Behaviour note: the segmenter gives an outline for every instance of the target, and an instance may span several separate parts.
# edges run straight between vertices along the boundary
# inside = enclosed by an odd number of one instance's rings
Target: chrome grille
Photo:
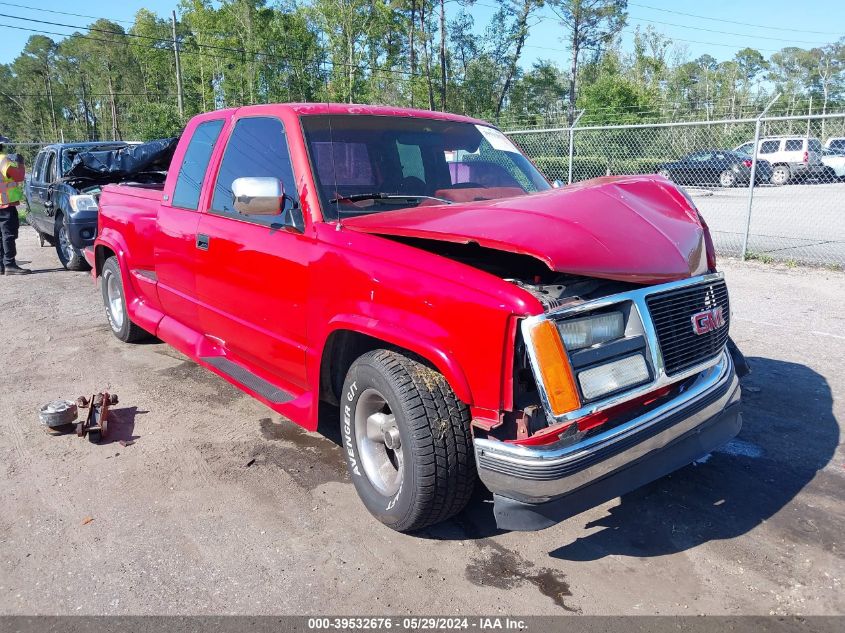
[[[728,292],[724,280],[697,285],[648,296],[646,302],[653,322],[663,358],[666,375],[676,374],[715,357],[721,352],[728,338],[730,311]],[[695,333],[692,323],[692,316],[705,310],[711,310],[719,306],[723,308],[724,326],[700,335]]]

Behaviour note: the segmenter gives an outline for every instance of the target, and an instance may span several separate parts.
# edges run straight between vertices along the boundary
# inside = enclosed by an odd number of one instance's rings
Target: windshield
[[[551,188],[549,183],[504,135],[494,128],[468,123],[420,118],[358,115],[303,116],[302,125],[325,220],[425,205],[463,202],[519,196]]]

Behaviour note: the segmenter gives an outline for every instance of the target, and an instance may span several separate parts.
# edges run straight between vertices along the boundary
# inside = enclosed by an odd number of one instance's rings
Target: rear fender
[[[102,273],[102,266],[106,259],[103,249],[109,249],[114,253],[118,260],[128,315],[130,320],[149,332],[155,333],[163,315],[156,307],[151,306],[145,301],[136,281],[130,273],[128,248],[122,234],[110,228],[104,228],[95,243],[95,264],[94,273],[98,279]]]

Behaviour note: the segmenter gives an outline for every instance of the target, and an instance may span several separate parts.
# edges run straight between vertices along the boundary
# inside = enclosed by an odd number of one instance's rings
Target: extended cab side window
[[[197,210],[204,177],[215,145],[224,123],[223,119],[218,119],[204,122],[198,125],[193,134],[186,150],[173,193],[172,206],[192,210]]]
[[[785,151],[798,151],[802,150],[803,146],[803,139],[787,139],[785,145]]]
[[[237,121],[225,150],[215,186],[210,212],[262,223],[273,224],[279,222],[279,216],[246,216],[237,212],[233,205],[232,184],[235,179],[243,177],[274,177],[282,181],[286,195],[284,209],[280,209],[280,214],[293,206],[290,198],[297,199],[295,184],[283,123],[275,117],[248,117]]]

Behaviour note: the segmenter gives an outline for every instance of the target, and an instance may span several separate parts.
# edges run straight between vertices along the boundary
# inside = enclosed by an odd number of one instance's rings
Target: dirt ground
[[[505,533],[495,530],[489,501],[481,491],[466,512],[453,521],[413,536],[394,533],[371,518],[357,498],[336,444],[322,435],[306,433],[161,343],[121,345],[107,328],[99,294],[88,275],[60,271],[54,250],[38,247],[32,230],[22,229],[19,258],[39,274],[0,281],[0,614],[567,614],[844,614],[845,461],[839,439],[845,412],[845,277],[844,273],[724,262],[733,298],[733,337],[749,358],[754,373],[744,381],[744,427],[738,439],[699,463],[540,533]],[[89,394],[107,387],[120,395],[109,443],[96,445],[74,436],[48,437],[38,424],[37,409],[51,399]]]

